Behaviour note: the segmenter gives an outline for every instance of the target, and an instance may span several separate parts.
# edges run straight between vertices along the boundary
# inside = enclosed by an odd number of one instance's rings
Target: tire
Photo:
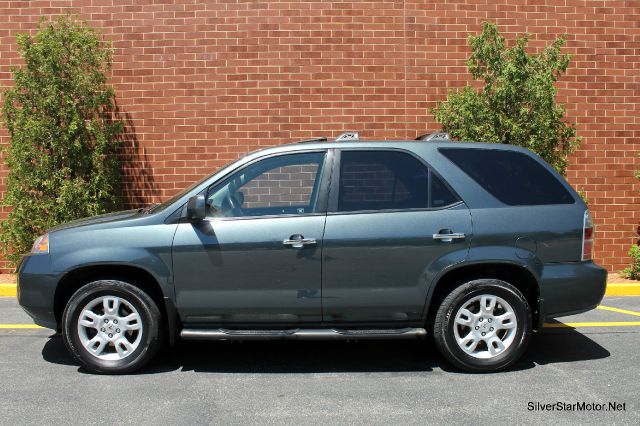
[[[517,361],[527,349],[532,333],[532,317],[529,305],[521,292],[509,283],[495,279],[478,279],[466,283],[452,290],[441,303],[436,313],[432,330],[436,346],[443,356],[455,366],[469,372],[493,372],[505,369]],[[481,310],[483,303],[486,308]]]
[[[68,350],[85,368],[93,372],[111,374],[123,374],[130,373],[142,367],[154,357],[161,345],[163,333],[161,329],[162,321],[160,310],[151,297],[140,289],[126,282],[115,280],[99,280],[87,284],[74,293],[68,302],[63,313],[62,324],[63,339]]]

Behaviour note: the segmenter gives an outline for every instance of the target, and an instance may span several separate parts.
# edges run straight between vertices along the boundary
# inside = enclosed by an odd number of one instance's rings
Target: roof
[[[294,142],[263,149],[266,150],[281,150],[285,147],[289,149],[294,147],[298,147],[302,150],[306,150],[312,148],[348,148],[361,147],[406,148],[430,146],[441,148],[466,148],[483,149],[504,150],[521,151],[526,149],[518,146],[498,143],[474,142],[468,142],[445,140],[418,141],[414,140],[383,140],[365,139],[367,140],[345,141],[317,141],[309,140],[302,143]]]

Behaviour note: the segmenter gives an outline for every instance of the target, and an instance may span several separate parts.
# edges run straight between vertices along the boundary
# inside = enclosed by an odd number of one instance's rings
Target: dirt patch
[[[608,276],[608,283],[631,283],[635,284],[640,283],[640,281],[638,280],[624,279],[626,278],[621,277],[619,273],[609,273]]]
[[[15,284],[16,282],[16,278],[15,274],[0,274],[0,284]]]

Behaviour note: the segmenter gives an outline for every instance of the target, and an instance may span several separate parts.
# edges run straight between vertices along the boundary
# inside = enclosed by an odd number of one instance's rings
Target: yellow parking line
[[[572,328],[587,327],[615,327],[636,326],[640,326],[640,321],[632,321],[630,322],[586,322],[564,323],[545,323],[543,328],[564,328],[568,327]]]
[[[0,324],[0,329],[41,329],[44,328],[35,324]]]
[[[625,314],[637,316],[640,316],[640,312],[633,311],[622,309],[612,307],[602,306],[602,305],[597,307],[597,309],[608,311]]]

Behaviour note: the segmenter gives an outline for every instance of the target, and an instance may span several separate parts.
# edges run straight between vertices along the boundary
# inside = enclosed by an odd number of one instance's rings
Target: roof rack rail
[[[451,140],[451,139],[448,133],[444,132],[432,132],[434,133],[429,133],[421,135],[415,138],[415,140],[423,141],[442,140]]]
[[[335,142],[355,141],[359,141],[359,132],[355,132],[351,131],[353,132],[345,132],[338,136],[335,140]]]
[[[323,137],[318,137],[297,141],[294,143],[306,143],[321,142],[325,142],[327,141],[327,137],[321,136]]]

